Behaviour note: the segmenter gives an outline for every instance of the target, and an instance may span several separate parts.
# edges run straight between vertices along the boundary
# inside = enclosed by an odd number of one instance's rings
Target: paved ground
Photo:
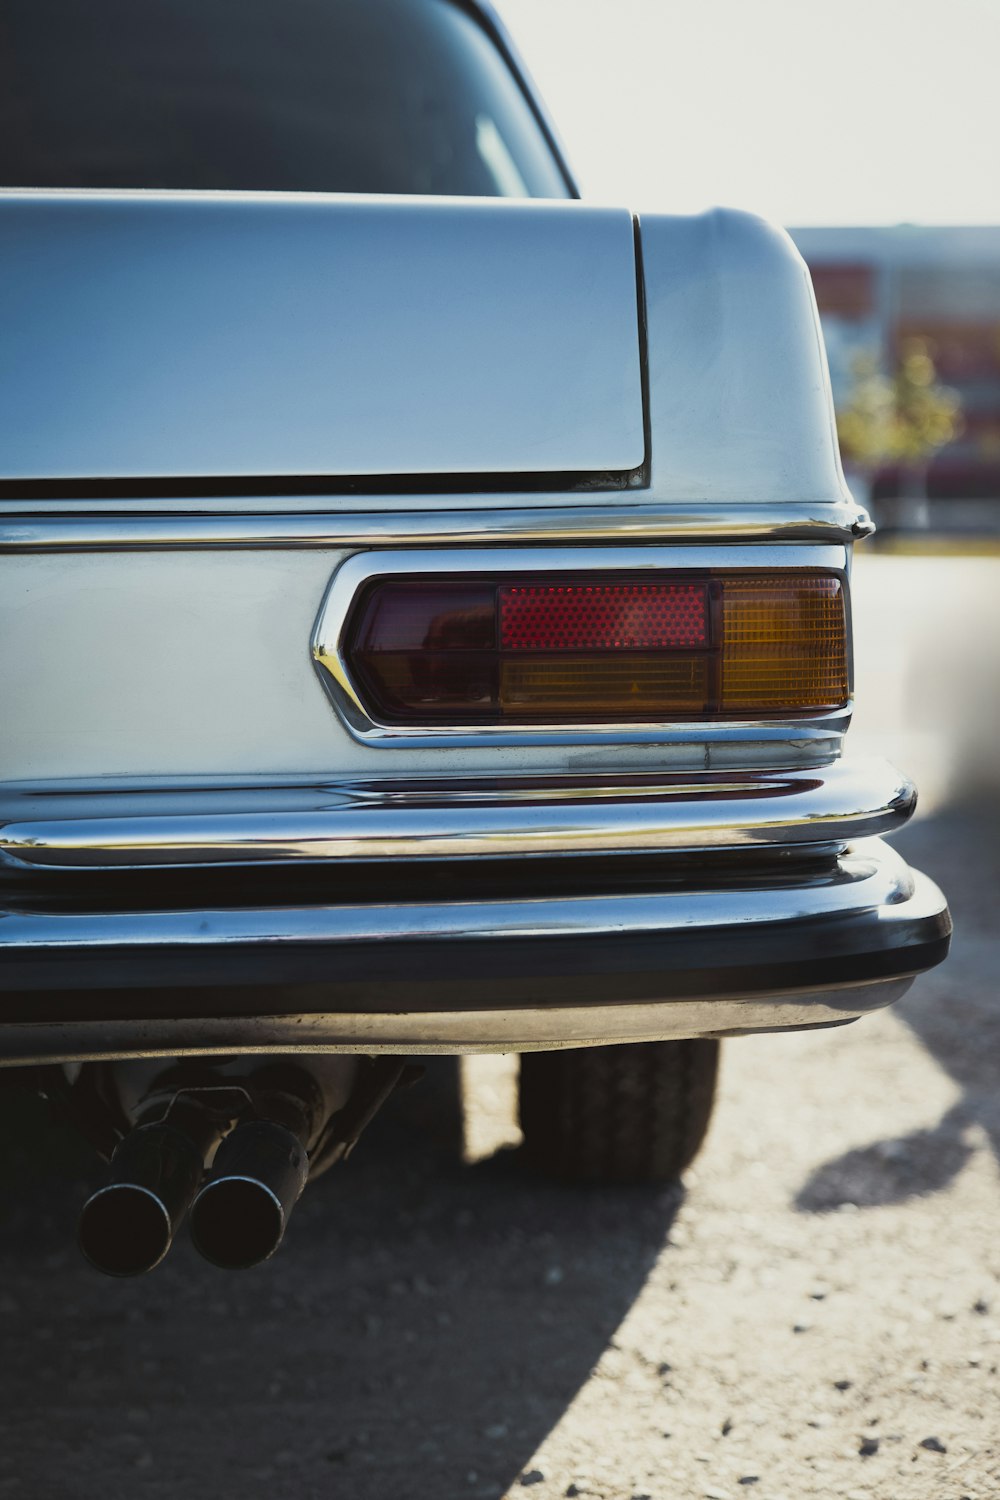
[[[760,1500],[995,1500],[1000,1494],[1000,1005],[997,998],[1000,801],[970,809],[957,794],[955,766],[989,784],[988,715],[966,675],[949,668],[949,639],[975,619],[986,689],[996,695],[1000,562],[877,558],[858,573],[858,619],[897,621],[880,669],[862,679],[873,703],[858,732],[919,760],[932,785],[927,814],[899,843],[949,889],[959,926],[954,958],[893,1011],[837,1032],[741,1040],[727,1046],[716,1123],[685,1195],[569,1192],[545,1186],[523,1173],[512,1150],[511,1065],[482,1059],[466,1070],[468,1165],[457,1159],[457,1099],[447,1069],[381,1120],[349,1168],[319,1184],[298,1210],[289,1245],[271,1265],[231,1278],[205,1267],[183,1243],[162,1269],[137,1283],[108,1283],[80,1266],[69,1242],[87,1168],[81,1152],[26,1105],[0,1099],[8,1127],[0,1177],[4,1222],[0,1255],[0,1493],[50,1500],[230,1500],[491,1500],[527,1489],[539,1500],[576,1494],[615,1500],[753,1496]],[[901,728],[930,683],[964,704],[962,734],[944,736],[929,709],[911,735]],[[926,591],[932,583],[943,602],[936,624]],[[53,1179],[43,1192],[35,1179],[40,1164]]]

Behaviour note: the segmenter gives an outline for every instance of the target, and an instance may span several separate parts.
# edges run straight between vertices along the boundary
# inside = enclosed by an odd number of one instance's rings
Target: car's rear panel
[[[574,204],[77,193],[0,196],[0,310],[6,419],[0,450],[4,637],[17,645],[0,659],[0,697],[9,706],[0,767],[5,782],[397,774],[450,771],[733,764],[732,743],[783,740],[773,764],[830,751],[828,715],[764,729],[649,733],[530,734],[512,751],[493,736],[430,755],[396,736],[359,739],[332,709],[309,652],[330,578],[356,552],[444,549],[503,548],[508,569],[526,549],[581,547],[606,574],[622,567],[769,566],[798,565],[845,570],[855,511],[841,496],[815,364],[813,314],[806,284],[788,251],[747,219],[653,220],[638,259],[631,215]],[[726,553],[687,550],[704,541],[728,544]]]
[[[217,195],[15,194],[0,200],[8,421],[0,445],[0,702],[0,869],[8,1057],[290,1046],[411,1050],[560,1044],[830,1023],[889,1000],[948,946],[941,895],[872,840],[910,815],[913,789],[889,768],[839,760],[850,712],[849,657],[836,698],[735,715],[710,696],[695,713],[601,711],[487,723],[483,709],[434,722],[383,722],[350,657],[353,603],[382,579],[474,577],[486,588],[564,580],[637,590],[665,579],[716,608],[732,580],[828,580],[849,637],[850,545],[869,528],[842,485],[809,279],[786,238],[742,214],[643,219],[580,205]]]

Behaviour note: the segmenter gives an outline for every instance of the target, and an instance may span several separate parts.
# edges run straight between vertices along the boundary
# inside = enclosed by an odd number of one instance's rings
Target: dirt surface
[[[839,1031],[741,1040],[725,1046],[719,1106],[708,1144],[683,1194],[564,1191],[528,1176],[513,1144],[511,1062],[485,1058],[465,1067],[467,1163],[461,1161],[456,1071],[443,1067],[378,1122],[350,1165],[317,1184],[297,1210],[287,1245],[270,1265],[232,1276],[205,1267],[184,1240],[162,1268],[138,1282],[108,1282],[81,1265],[70,1241],[90,1166],[83,1152],[29,1103],[1,1096],[0,1205],[0,1493],[50,1500],[230,1500],[493,1500],[501,1495],[566,1496],[789,1500],[995,1500],[1000,1494],[1000,1005],[998,1001],[1000,812],[966,811],[944,799],[898,843],[948,889],[959,926],[954,957],[893,1010]]]

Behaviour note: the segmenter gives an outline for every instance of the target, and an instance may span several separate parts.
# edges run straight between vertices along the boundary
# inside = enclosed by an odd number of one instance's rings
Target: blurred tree
[[[921,338],[910,338],[901,345],[898,367],[892,376],[882,372],[874,355],[859,355],[852,367],[854,382],[837,418],[838,434],[845,462],[870,478],[882,464],[898,463],[908,479],[908,496],[920,499],[925,493],[927,466],[936,452],[961,434],[963,423],[959,394],[938,381],[929,343]]]

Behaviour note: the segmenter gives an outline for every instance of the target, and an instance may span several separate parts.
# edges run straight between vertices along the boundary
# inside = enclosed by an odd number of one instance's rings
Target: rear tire
[[[665,1183],[677,1179],[694,1159],[706,1135],[714,1100],[719,1053],[717,1040],[700,1038],[675,1041],[629,1044],[574,1050],[522,1054],[520,1061],[520,1120],[527,1160],[548,1174],[569,1181],[611,1184]]]

